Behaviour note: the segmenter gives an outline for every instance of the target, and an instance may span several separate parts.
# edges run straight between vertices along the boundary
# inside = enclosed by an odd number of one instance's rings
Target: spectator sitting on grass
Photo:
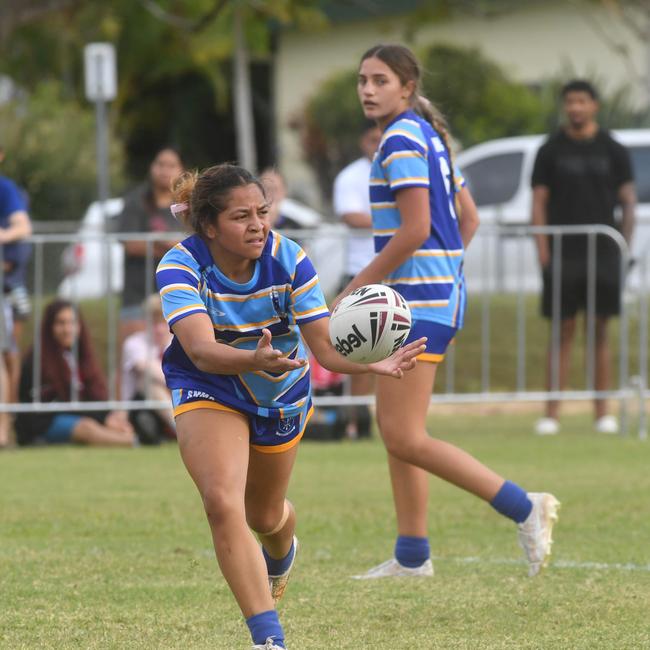
[[[103,401],[107,399],[106,381],[96,359],[84,321],[72,303],[56,299],[46,307],[43,317],[41,336],[40,383],[34,384],[34,351],[30,349],[23,363],[19,391],[19,402],[30,403],[36,400],[46,403],[81,401]],[[133,429],[123,411],[76,411],[72,408],[61,412],[32,412],[19,414],[15,420],[16,440],[19,445],[69,443],[103,446],[133,446],[135,439]]]
[[[127,337],[122,348],[121,384],[122,388],[122,399],[127,400],[152,400],[163,401],[171,405],[171,394],[166,384],[162,368],[162,354],[171,342],[172,336],[163,314],[160,295],[153,294],[144,301],[144,311],[151,324],[150,329],[136,332]],[[151,442],[158,441],[162,438],[175,438],[175,425],[171,406],[155,411],[145,409],[132,411],[129,418],[142,441],[143,435],[148,437]]]

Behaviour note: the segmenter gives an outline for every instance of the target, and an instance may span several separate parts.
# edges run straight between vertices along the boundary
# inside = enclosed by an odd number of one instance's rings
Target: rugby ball
[[[372,284],[359,287],[340,301],[332,313],[329,322],[329,333],[332,344],[341,355],[354,362],[367,364],[383,360],[400,348],[406,340],[410,331],[412,319],[409,307],[405,300],[398,292],[387,286],[379,284]]]

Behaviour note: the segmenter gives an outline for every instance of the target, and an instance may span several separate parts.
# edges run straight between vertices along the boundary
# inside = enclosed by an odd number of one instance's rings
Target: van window
[[[518,188],[522,170],[523,152],[513,152],[491,156],[474,162],[462,168],[461,171],[466,180],[477,206],[496,205],[505,203],[513,198]]]
[[[639,203],[650,203],[650,146],[638,147],[631,146],[629,150],[631,156],[634,173],[634,178],[637,196]]]

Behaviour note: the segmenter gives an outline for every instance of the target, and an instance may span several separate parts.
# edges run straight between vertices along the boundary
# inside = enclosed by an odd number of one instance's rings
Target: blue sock
[[[532,503],[523,489],[516,484],[510,481],[506,481],[493,499],[490,504],[497,512],[511,519],[517,523],[521,523],[527,519],[532,509]]]
[[[395,557],[402,566],[413,568],[421,566],[430,556],[430,550],[428,538],[424,537],[402,536],[398,536],[395,547]]]
[[[254,645],[264,645],[269,637],[273,639],[273,643],[281,648],[285,648],[284,639],[284,633],[276,610],[269,610],[250,617],[246,621],[250,631]]]
[[[287,571],[293,559],[295,552],[293,540],[291,546],[286,556],[280,559],[275,559],[270,556],[262,546],[264,558],[266,562],[268,575],[273,576],[277,576],[281,575]]]

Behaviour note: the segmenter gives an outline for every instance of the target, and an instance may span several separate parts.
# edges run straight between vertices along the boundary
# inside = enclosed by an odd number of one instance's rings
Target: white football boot
[[[533,505],[532,509],[527,519],[522,523],[518,525],[518,540],[526,556],[529,566],[528,576],[532,577],[538,574],[546,564],[551,553],[553,527],[558,519],[557,511],[561,505],[553,495],[546,493],[527,493]]]
[[[535,424],[534,430],[535,434],[542,436],[557,435],[560,431],[560,426],[558,420],[553,418],[548,417],[544,417],[537,420]]]
[[[417,567],[406,567],[402,565],[394,558],[392,558],[375,567],[372,568],[363,574],[352,576],[355,579],[361,580],[394,577],[432,577],[434,573],[433,565],[431,559],[427,559],[423,564]]]
[[[264,645],[260,645],[260,644],[252,646],[252,650],[286,650],[273,643],[273,637],[268,637]]]
[[[275,576],[271,575],[268,576],[269,580],[269,585],[272,597],[276,605],[283,595],[286,587],[297,556],[299,545],[297,537],[294,534],[293,541],[294,554],[290,565],[286,571],[280,575]]]
[[[613,435],[619,433],[620,429],[619,423],[616,417],[612,415],[606,415],[597,419],[594,424],[594,427],[597,433]]]

